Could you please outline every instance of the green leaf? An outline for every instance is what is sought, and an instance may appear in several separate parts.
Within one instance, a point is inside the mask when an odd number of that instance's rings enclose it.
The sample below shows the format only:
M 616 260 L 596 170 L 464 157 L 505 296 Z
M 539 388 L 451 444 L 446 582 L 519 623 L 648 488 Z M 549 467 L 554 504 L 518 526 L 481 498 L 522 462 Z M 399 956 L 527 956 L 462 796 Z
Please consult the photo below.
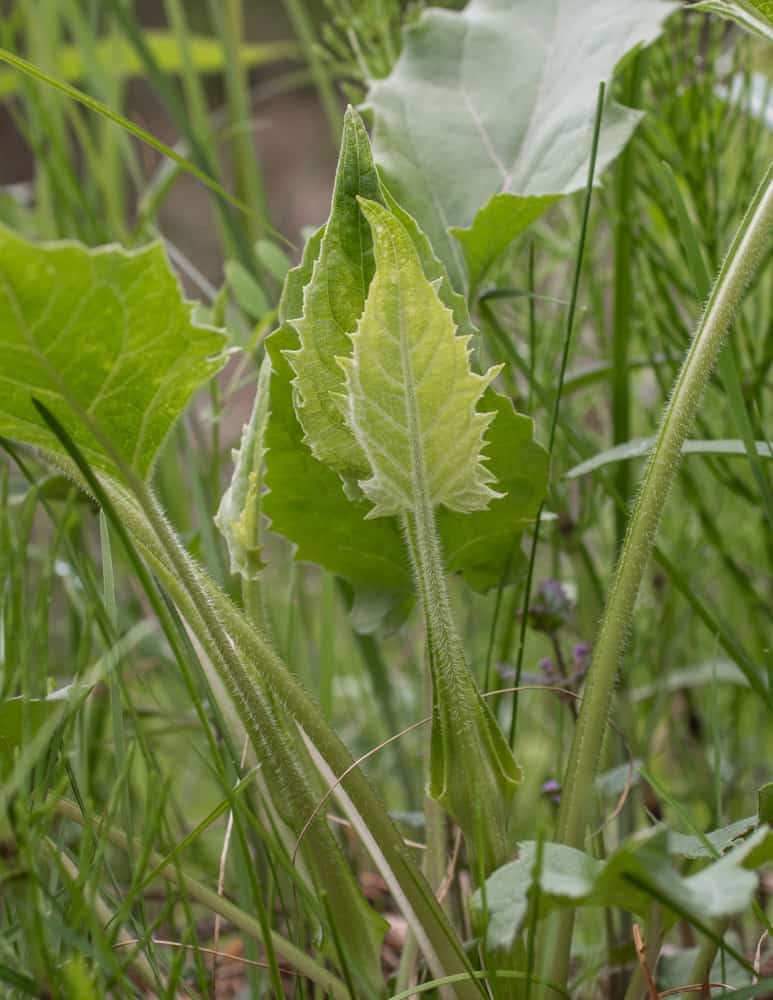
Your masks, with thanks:
M 372 476 L 359 484 L 374 506 L 368 518 L 416 512 L 425 504 L 465 512 L 481 509 L 499 494 L 488 485 L 494 477 L 482 464 L 483 434 L 496 413 L 477 413 L 475 405 L 500 368 L 491 368 L 484 376 L 472 373 L 469 363 L 469 337 L 457 337 L 451 311 L 441 303 L 436 287 L 426 279 L 419 257 L 405 228 L 384 206 L 360 198 L 360 206 L 373 232 L 376 272 L 353 340 L 354 356 L 338 359 L 346 374 L 349 424 L 368 460 Z
M 271 372 L 270 358 L 266 355 L 261 365 L 253 409 L 249 422 L 244 426 L 239 449 L 232 453 L 235 465 L 231 483 L 223 495 L 214 521 L 226 540 L 230 556 L 231 572 L 249 580 L 257 579 L 261 570 L 265 565 L 259 540 L 259 522 L 262 502 L 263 482 L 264 439 L 269 409 L 269 383 Z
M 703 0 L 694 5 L 696 9 L 717 14 L 724 18 L 734 20 L 748 31 L 768 41 L 773 41 L 773 0 Z
M 36 395 L 58 417 L 93 466 L 121 479 L 119 464 L 124 464 L 143 479 L 148 478 L 161 443 L 195 391 L 223 366 L 225 338 L 218 330 L 193 323 L 190 304 L 184 301 L 160 243 L 132 252 L 112 247 L 91 250 L 74 242 L 35 245 L 0 227 L 0 434 L 61 454 L 61 446 L 42 421 L 31 400 Z
M 468 584 L 478 590 L 485 591 L 498 584 L 509 565 L 512 575 L 519 565 L 520 549 L 516 547 L 513 559 L 510 555 L 514 541 L 533 520 L 546 491 L 548 476 L 548 453 L 533 438 L 533 420 L 516 412 L 509 400 L 488 389 L 483 396 L 482 409 L 498 414 L 486 431 L 485 463 L 496 478 L 496 487 L 504 496 L 492 499 L 487 509 L 464 514 L 442 508 L 437 512 L 438 527 L 442 541 L 446 565 L 449 571 L 460 573 Z
M 89 59 L 110 66 L 111 73 L 117 77 L 144 75 L 144 66 L 130 43 L 124 38 L 110 35 L 100 39 L 93 51 L 89 52 Z M 289 41 L 242 44 L 239 52 L 240 62 L 244 68 L 253 68 L 289 58 L 297 58 L 299 54 L 297 45 Z M 145 41 L 162 69 L 169 73 L 179 73 L 182 67 L 179 41 L 172 32 L 151 29 L 144 32 Z M 189 40 L 195 69 L 202 75 L 220 73 L 224 68 L 224 49 L 219 39 L 193 35 Z M 88 66 L 78 46 L 61 46 L 57 54 L 58 63 L 54 69 L 57 76 L 72 83 L 79 82 L 85 77 Z M 19 91 L 19 75 L 13 71 L 0 71 L 0 99 Z
M 252 319 L 259 320 L 269 311 L 270 305 L 265 292 L 256 278 L 237 260 L 229 260 L 225 266 L 225 273 L 227 282 L 238 304 Z
M 337 397 L 343 389 L 343 374 L 336 361 L 337 356 L 350 354 L 350 338 L 361 315 L 373 271 L 373 262 L 370 231 L 358 208 L 357 195 L 381 199 L 381 190 L 364 125 L 354 110 L 349 108 L 346 115 L 330 215 L 309 282 L 304 289 L 302 316 L 288 318 L 300 337 L 300 349 L 287 354 L 294 372 L 295 408 L 308 445 L 315 457 L 348 479 L 355 479 L 367 472 L 367 463 L 346 421 Z
M 476 289 L 490 267 L 514 239 L 528 228 L 551 205 L 559 199 L 558 195 L 527 196 L 521 197 L 507 193 L 500 193 L 494 195 L 477 214 L 470 228 L 450 227 L 449 231 L 461 244 L 469 278 L 469 285 L 472 290 Z
M 267 450 L 265 482 L 269 490 L 264 499 L 263 510 L 271 520 L 271 527 L 297 545 L 296 559 L 316 563 L 347 579 L 359 590 L 392 592 L 396 603 L 413 590 L 398 527 L 395 521 L 365 519 L 370 505 L 363 500 L 353 501 L 346 498 L 340 477 L 327 466 L 315 458 L 303 441 L 303 432 L 293 408 L 291 374 L 284 351 L 297 345 L 297 336 L 291 327 L 283 326 L 265 341 L 273 366 L 270 393 L 271 416 L 266 431 L 265 441 Z
M 773 859 L 773 835 L 767 827 L 761 827 L 721 858 L 689 876 L 682 876 L 670 860 L 672 834 L 661 827 L 634 837 L 624 843 L 604 862 L 571 847 L 552 843 L 543 845 L 543 860 L 540 878 L 540 915 L 557 908 L 591 906 L 619 908 L 646 918 L 653 898 L 659 900 L 674 914 L 692 919 L 695 924 L 742 913 L 752 902 L 759 882 L 754 870 Z M 485 896 L 479 889 L 471 899 L 473 913 L 480 921 L 486 904 L 486 944 L 490 950 L 509 950 L 521 929 L 534 895 L 533 874 L 536 842 L 519 844 L 519 858 L 498 869 L 487 879 Z
M 403 51 L 390 76 L 371 84 L 366 105 L 375 113 L 374 149 L 385 180 L 397 199 L 415 216 L 446 265 L 457 289 L 463 287 L 464 269 L 463 253 L 448 229 L 473 227 L 464 238 L 473 285 L 489 262 L 483 235 L 499 224 L 501 244 L 514 237 L 539 204 L 517 205 L 519 199 L 555 197 L 584 187 L 599 83 L 610 78 L 616 64 L 633 47 L 653 41 L 674 5 L 656 0 L 621 5 L 617 0 L 554 0 L 537 4 L 524 0 L 472 0 L 462 12 L 426 9 L 418 23 L 405 29 Z M 599 172 L 620 152 L 640 117 L 639 113 L 610 103 L 605 116 L 598 157 Z M 486 209 L 478 224 L 476 214 L 496 195 L 505 196 Z

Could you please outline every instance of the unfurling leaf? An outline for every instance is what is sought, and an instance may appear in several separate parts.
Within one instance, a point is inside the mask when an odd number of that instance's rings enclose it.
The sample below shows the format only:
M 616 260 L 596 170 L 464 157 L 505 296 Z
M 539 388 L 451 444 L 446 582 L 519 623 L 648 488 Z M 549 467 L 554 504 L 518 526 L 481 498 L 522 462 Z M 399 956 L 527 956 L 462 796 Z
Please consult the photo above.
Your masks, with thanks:
M 57 416 L 93 467 L 120 479 L 122 465 L 146 480 L 162 442 L 194 392 L 224 365 L 225 337 L 217 330 L 194 323 L 160 243 L 132 252 L 113 247 L 92 250 L 73 242 L 35 245 L 0 227 L 0 434 L 62 455 L 61 444 L 43 422 L 31 399 L 36 396 Z
M 419 258 L 406 230 L 387 208 L 360 198 L 361 211 L 372 227 L 377 272 L 370 286 L 363 314 L 353 338 L 353 357 L 338 359 L 346 374 L 349 425 L 368 460 L 372 477 L 359 483 L 374 506 L 368 517 L 413 513 L 426 504 L 465 512 L 485 508 L 492 499 L 502 496 L 488 485 L 494 477 L 480 461 L 484 433 L 494 414 L 478 413 L 475 405 L 500 368 L 491 368 L 484 376 L 470 372 L 468 337 L 457 337 L 451 311 L 443 305 L 433 284 L 426 279 Z
M 235 465 L 231 483 L 223 495 L 214 521 L 227 542 L 232 574 L 240 574 L 245 580 L 255 580 L 264 566 L 259 536 L 259 523 L 262 501 L 263 464 L 265 431 L 269 413 L 269 384 L 271 372 L 270 358 L 266 354 L 260 368 L 255 399 L 250 419 L 243 429 L 240 446 L 233 456 Z

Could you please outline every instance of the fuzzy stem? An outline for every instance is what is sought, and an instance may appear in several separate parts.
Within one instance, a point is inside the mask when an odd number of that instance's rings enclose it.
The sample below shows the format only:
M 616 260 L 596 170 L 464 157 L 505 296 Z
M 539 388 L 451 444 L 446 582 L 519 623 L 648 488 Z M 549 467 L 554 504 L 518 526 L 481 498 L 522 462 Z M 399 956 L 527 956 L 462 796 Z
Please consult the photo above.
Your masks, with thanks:
M 770 243 L 773 232 L 773 168 L 771 164 L 739 228 L 720 271 L 662 419 L 660 429 L 631 517 L 598 633 L 564 779 L 556 841 L 581 849 L 590 807 L 593 800 L 593 784 L 602 747 L 613 689 L 642 579 L 654 542 L 658 523 L 677 471 L 682 446 L 697 410 L 704 389 L 726 333 L 757 266 Z M 566 983 L 573 924 L 572 913 L 558 917 L 559 935 L 553 950 L 551 982 Z
M 186 552 L 149 491 L 134 486 L 142 507 L 142 515 L 116 491 L 111 491 L 112 500 L 130 522 L 129 531 L 166 569 L 165 582 L 204 647 L 217 650 L 218 659 L 229 667 L 228 683 L 242 712 L 250 718 L 252 706 L 267 684 L 301 726 L 316 752 L 315 759 L 326 765 L 328 779 L 349 772 L 340 790 L 351 803 L 362 826 L 360 830 L 416 934 L 434 975 L 469 971 L 459 940 L 406 849 L 401 836 L 381 802 L 359 769 L 349 770 L 353 762 L 348 750 L 328 725 L 314 702 L 266 641 Z M 477 1000 L 481 994 L 479 985 L 472 979 L 454 984 L 459 1000 Z

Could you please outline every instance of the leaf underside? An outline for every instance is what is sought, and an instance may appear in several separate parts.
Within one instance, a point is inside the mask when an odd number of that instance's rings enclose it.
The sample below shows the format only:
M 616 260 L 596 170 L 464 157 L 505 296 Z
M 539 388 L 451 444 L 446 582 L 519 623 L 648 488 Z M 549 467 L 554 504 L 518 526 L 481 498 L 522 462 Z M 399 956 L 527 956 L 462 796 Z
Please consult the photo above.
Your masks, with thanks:
M 599 81 L 610 79 L 617 63 L 633 47 L 653 41 L 674 5 L 657 0 L 621 4 L 618 0 L 471 0 L 461 13 L 428 8 L 417 24 L 405 29 L 403 52 L 389 77 L 372 82 L 366 103 L 375 116 L 374 147 L 377 163 L 395 197 L 416 218 L 447 267 L 455 287 L 464 287 L 466 254 L 474 286 L 487 265 L 487 243 L 492 213 L 501 218 L 499 239 L 508 241 L 548 202 L 513 206 L 513 200 L 566 194 L 585 185 Z M 606 111 L 597 162 L 599 172 L 620 152 L 640 117 L 639 113 L 610 103 Z M 448 230 L 452 228 L 470 230 L 463 238 L 464 251 Z M 476 216 L 481 209 L 489 215 L 478 224 Z M 495 195 L 503 196 L 493 207 L 487 204 Z

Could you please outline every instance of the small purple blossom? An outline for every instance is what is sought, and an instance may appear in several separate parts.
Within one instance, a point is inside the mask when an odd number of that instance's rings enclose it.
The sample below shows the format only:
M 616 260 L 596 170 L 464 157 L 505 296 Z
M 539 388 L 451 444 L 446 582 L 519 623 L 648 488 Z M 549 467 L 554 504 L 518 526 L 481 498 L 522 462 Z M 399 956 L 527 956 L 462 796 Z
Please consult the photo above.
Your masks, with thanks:
M 561 786 L 557 780 L 553 779 L 549 779 L 543 783 L 541 790 L 542 796 L 549 798 L 552 802 L 556 804 L 560 802 Z

